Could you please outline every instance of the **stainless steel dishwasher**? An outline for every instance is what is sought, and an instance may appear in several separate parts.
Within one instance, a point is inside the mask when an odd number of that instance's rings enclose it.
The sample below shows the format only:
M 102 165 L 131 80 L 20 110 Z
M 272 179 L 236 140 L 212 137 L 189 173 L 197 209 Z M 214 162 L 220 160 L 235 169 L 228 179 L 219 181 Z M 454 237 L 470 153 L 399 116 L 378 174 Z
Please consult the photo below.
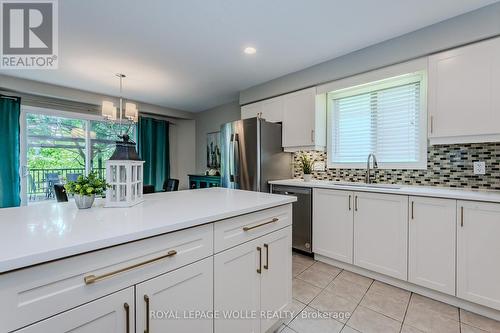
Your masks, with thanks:
M 292 248 L 308 253 L 312 253 L 312 189 L 310 188 L 290 186 L 276 185 L 272 185 L 272 193 L 284 195 L 288 195 L 297 197 L 297 201 L 293 203 L 293 227 L 292 231 L 293 235 Z

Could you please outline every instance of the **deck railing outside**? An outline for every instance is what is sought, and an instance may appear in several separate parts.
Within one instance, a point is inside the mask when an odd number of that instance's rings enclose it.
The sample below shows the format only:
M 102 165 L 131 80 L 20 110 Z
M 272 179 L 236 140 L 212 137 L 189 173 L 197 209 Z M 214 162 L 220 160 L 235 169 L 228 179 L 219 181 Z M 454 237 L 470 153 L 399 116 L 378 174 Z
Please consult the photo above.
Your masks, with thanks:
M 43 200 L 43 198 L 49 199 L 53 199 L 53 184 L 63 184 L 68 181 L 75 180 L 79 175 L 83 175 L 85 172 L 85 168 L 48 168 L 46 169 L 29 169 L 28 180 L 28 195 L 30 201 Z M 105 178 L 105 168 L 95 168 L 92 170 L 97 171 L 100 178 Z

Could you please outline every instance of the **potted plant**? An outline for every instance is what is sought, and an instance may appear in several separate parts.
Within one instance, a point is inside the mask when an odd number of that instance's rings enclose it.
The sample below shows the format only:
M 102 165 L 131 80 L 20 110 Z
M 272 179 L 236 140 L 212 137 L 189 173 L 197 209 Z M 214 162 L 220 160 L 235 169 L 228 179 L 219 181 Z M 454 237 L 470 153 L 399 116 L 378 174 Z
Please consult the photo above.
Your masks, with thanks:
M 303 175 L 304 181 L 308 182 L 312 180 L 313 160 L 305 154 L 301 154 L 299 161 L 299 164 L 303 172 Z
M 103 179 L 99 178 L 96 172 L 92 172 L 87 176 L 80 175 L 76 181 L 72 181 L 68 182 L 65 186 L 67 192 L 74 195 L 76 205 L 80 209 L 87 209 L 91 207 L 94 201 L 96 195 L 102 195 L 108 186 L 109 186 Z

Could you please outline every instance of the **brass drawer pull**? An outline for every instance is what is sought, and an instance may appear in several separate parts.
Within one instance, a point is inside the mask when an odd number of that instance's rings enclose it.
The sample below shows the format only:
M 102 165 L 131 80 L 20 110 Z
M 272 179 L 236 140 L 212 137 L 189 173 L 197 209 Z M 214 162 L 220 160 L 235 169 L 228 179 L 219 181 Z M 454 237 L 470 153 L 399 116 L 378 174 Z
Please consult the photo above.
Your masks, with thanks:
M 256 228 L 264 226 L 269 224 L 278 222 L 280 220 L 277 218 L 273 218 L 272 220 L 267 222 L 263 223 L 250 227 L 243 227 L 243 231 L 249 231 Z
M 262 249 L 261 247 L 257 247 L 257 251 L 259 252 L 259 268 L 257 269 L 257 273 L 261 274 L 262 272 Z
M 111 272 L 96 276 L 97 275 L 89 275 L 84 277 L 84 282 L 88 285 L 114 276 L 134 269 L 141 267 L 160 260 L 173 256 L 177 254 L 177 250 L 170 250 L 167 254 L 156 258 L 152 259 L 136 264 Z
M 126 314 L 126 333 L 130 333 L 130 309 L 128 303 L 124 303 L 124 307 Z
M 149 327 L 150 322 L 149 317 L 149 305 L 150 307 L 149 297 L 146 295 L 144 295 L 144 299 L 146 306 L 146 330 L 145 328 L 144 333 L 149 333 L 150 329 Z
M 269 268 L 269 246 L 268 244 L 264 244 L 264 248 L 266 249 L 266 262 L 263 267 L 264 269 L 268 270 Z

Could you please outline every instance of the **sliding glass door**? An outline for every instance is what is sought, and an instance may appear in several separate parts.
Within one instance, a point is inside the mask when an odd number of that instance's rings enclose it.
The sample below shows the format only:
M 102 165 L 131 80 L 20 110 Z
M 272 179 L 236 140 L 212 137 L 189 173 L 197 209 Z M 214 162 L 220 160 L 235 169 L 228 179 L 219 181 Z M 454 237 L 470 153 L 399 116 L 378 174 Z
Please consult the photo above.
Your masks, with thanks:
M 55 199 L 54 190 L 54 185 L 61 184 L 77 179 L 79 175 L 84 175 L 93 170 L 98 172 L 101 177 L 105 177 L 105 162 L 113 153 L 119 131 L 128 131 L 131 138 L 135 138 L 135 126 L 126 126 L 112 125 L 108 122 L 103 121 L 101 117 L 29 107 L 23 107 L 21 117 L 21 178 L 22 182 L 21 191 L 22 204 L 26 204 Z

